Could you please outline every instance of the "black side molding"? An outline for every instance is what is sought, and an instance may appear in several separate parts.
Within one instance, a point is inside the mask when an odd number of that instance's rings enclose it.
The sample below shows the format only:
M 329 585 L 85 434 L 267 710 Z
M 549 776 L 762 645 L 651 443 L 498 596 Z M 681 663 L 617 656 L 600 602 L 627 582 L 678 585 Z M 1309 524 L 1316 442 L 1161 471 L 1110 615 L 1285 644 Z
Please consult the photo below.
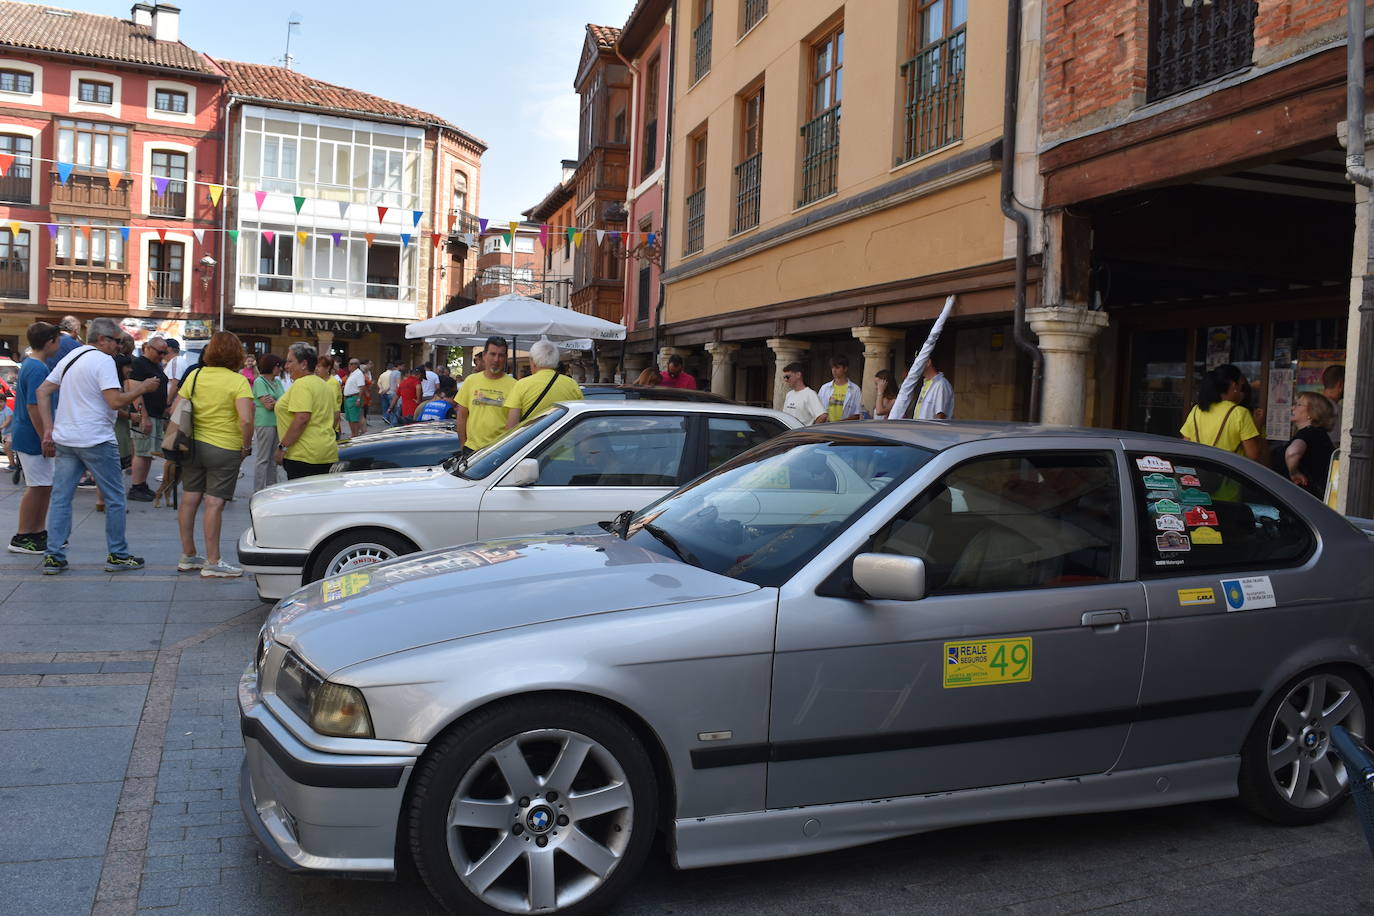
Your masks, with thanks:
M 259 721 L 242 715 L 240 719 L 243 738 L 256 740 L 292 781 L 305 785 L 323 788 L 396 788 L 404 775 L 405 766 L 336 766 L 303 762 L 291 756 Z

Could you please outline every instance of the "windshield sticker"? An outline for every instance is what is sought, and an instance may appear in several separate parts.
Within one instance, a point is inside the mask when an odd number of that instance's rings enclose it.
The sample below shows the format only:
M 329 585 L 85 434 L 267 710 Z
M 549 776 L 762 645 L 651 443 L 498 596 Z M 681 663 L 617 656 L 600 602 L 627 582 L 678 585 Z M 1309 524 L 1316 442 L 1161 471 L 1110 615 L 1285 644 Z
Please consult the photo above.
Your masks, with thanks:
M 1238 579 L 1222 580 L 1221 587 L 1226 599 L 1228 612 L 1276 607 L 1275 595 L 1268 575 Z
M 1139 470 L 1147 472 L 1154 472 L 1173 473 L 1173 466 L 1170 462 L 1155 456 L 1145 456 L 1136 459 L 1136 463 Z
M 1143 485 L 1150 490 L 1165 490 L 1172 491 L 1177 489 L 1178 485 L 1173 478 L 1163 474 L 1153 473 L 1142 478 Z
M 1183 607 L 1216 604 L 1215 591 L 1209 587 L 1193 588 L 1177 589 L 1178 603 Z
M 1157 514 L 1178 514 L 1183 511 L 1182 506 L 1177 502 L 1172 499 L 1162 499 L 1153 503 L 1150 507 L 1151 511 Z
M 1186 552 L 1191 550 L 1191 543 L 1187 535 L 1174 531 L 1167 531 L 1155 537 L 1156 547 L 1161 552 Z
M 1190 488 L 1183 490 L 1180 499 L 1184 505 L 1193 506 L 1206 506 L 1212 504 L 1212 497 L 1205 492 L 1195 488 Z
M 1176 466 L 1174 469 L 1174 473 L 1181 475 L 1189 475 L 1194 476 L 1198 473 L 1194 468 L 1190 467 Z
M 321 593 L 323 601 L 328 602 L 338 600 L 356 594 L 369 584 L 372 575 L 365 573 L 351 573 L 325 580 L 321 584 Z
M 771 466 L 764 465 L 744 476 L 739 482 L 740 487 L 750 487 L 758 489 L 790 489 L 790 474 L 787 465 Z
M 1185 524 L 1183 519 L 1177 515 L 1168 514 L 1170 515 L 1162 515 L 1157 518 L 1155 524 L 1157 529 L 1161 531 L 1185 531 Z
M 1032 637 L 944 643 L 946 661 L 943 683 L 944 688 L 953 688 L 1027 682 L 1032 681 Z
M 1194 545 L 1219 545 L 1223 543 L 1222 535 L 1215 528 L 1209 527 L 1198 527 L 1189 534 Z
M 1201 487 L 1201 480 L 1194 474 L 1180 474 L 1178 480 L 1181 485 L 1185 487 Z
M 1192 527 L 1203 526 L 1216 526 L 1218 522 L 1218 517 L 1215 511 L 1202 506 L 1193 506 L 1184 513 L 1184 518 L 1188 526 Z

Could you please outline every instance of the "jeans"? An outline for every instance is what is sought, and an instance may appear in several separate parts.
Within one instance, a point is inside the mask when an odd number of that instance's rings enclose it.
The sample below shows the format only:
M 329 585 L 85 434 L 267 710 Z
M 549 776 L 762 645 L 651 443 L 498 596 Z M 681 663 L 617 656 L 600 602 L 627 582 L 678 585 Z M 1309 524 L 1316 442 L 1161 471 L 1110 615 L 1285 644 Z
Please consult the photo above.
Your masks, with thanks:
M 384 420 L 388 425 L 395 425 L 397 422 L 400 403 L 400 399 L 396 397 L 390 392 L 381 392 L 380 394 L 382 409 Z
M 52 495 L 48 518 L 49 536 L 47 554 L 59 560 L 66 560 L 64 545 L 71 534 L 73 498 L 84 469 L 90 471 L 103 497 L 106 506 L 105 523 L 108 552 L 116 557 L 130 554 L 125 534 L 126 499 L 118 445 L 114 440 L 85 448 L 57 445 Z

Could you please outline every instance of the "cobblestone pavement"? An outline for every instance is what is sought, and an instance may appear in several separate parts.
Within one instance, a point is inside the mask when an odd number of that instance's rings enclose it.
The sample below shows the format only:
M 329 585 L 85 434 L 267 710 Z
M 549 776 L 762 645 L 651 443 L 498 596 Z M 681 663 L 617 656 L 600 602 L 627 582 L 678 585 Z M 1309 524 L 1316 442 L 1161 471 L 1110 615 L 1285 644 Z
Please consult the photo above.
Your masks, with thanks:
M 267 609 L 257 601 L 251 582 L 206 580 L 174 572 L 178 550 L 172 512 L 132 503 L 129 524 L 131 547 L 149 560 L 145 571 L 103 574 L 103 517 L 94 512 L 94 492 L 82 490 L 79 496 L 69 574 L 44 579 L 37 558 L 0 553 L 0 865 L 0 910 L 7 914 L 430 913 L 438 910 L 416 882 L 367 883 L 292 876 L 262 858 L 238 811 L 237 776 L 241 752 L 234 687 Z M 1229 802 L 1116 814 L 1046 819 L 947 831 L 804 859 L 684 872 L 670 869 L 660 847 L 618 914 L 1007 913 L 1374 913 L 1374 865 L 1350 807 L 1329 824 L 1286 830 L 1257 820 Z M 7 538 L 16 513 L 19 489 L 0 477 L 0 531 Z M 226 545 L 246 523 L 247 494 L 244 488 L 225 516 Z

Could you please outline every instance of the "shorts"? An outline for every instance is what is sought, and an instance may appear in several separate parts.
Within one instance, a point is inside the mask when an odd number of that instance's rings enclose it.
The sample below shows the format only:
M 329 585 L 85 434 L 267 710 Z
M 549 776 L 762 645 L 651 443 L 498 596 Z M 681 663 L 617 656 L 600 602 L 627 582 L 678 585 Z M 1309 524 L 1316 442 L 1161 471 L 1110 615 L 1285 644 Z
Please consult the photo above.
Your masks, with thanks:
M 361 398 L 357 395 L 351 395 L 344 398 L 342 409 L 345 419 L 350 422 L 359 422 L 362 418 Z
M 27 453 L 19 452 L 26 487 L 51 487 L 53 484 L 56 459 L 43 456 L 42 454 L 32 455 Z
M 133 455 L 137 457 L 152 458 L 162 457 L 161 443 L 166 431 L 164 418 L 153 418 L 150 432 L 146 435 L 140 432 L 138 426 L 132 426 L 130 432 Z
M 188 493 L 203 493 L 227 500 L 233 498 L 242 457 L 240 451 L 224 449 L 201 441 L 195 441 L 189 458 L 183 463 L 182 482 L 183 490 Z

